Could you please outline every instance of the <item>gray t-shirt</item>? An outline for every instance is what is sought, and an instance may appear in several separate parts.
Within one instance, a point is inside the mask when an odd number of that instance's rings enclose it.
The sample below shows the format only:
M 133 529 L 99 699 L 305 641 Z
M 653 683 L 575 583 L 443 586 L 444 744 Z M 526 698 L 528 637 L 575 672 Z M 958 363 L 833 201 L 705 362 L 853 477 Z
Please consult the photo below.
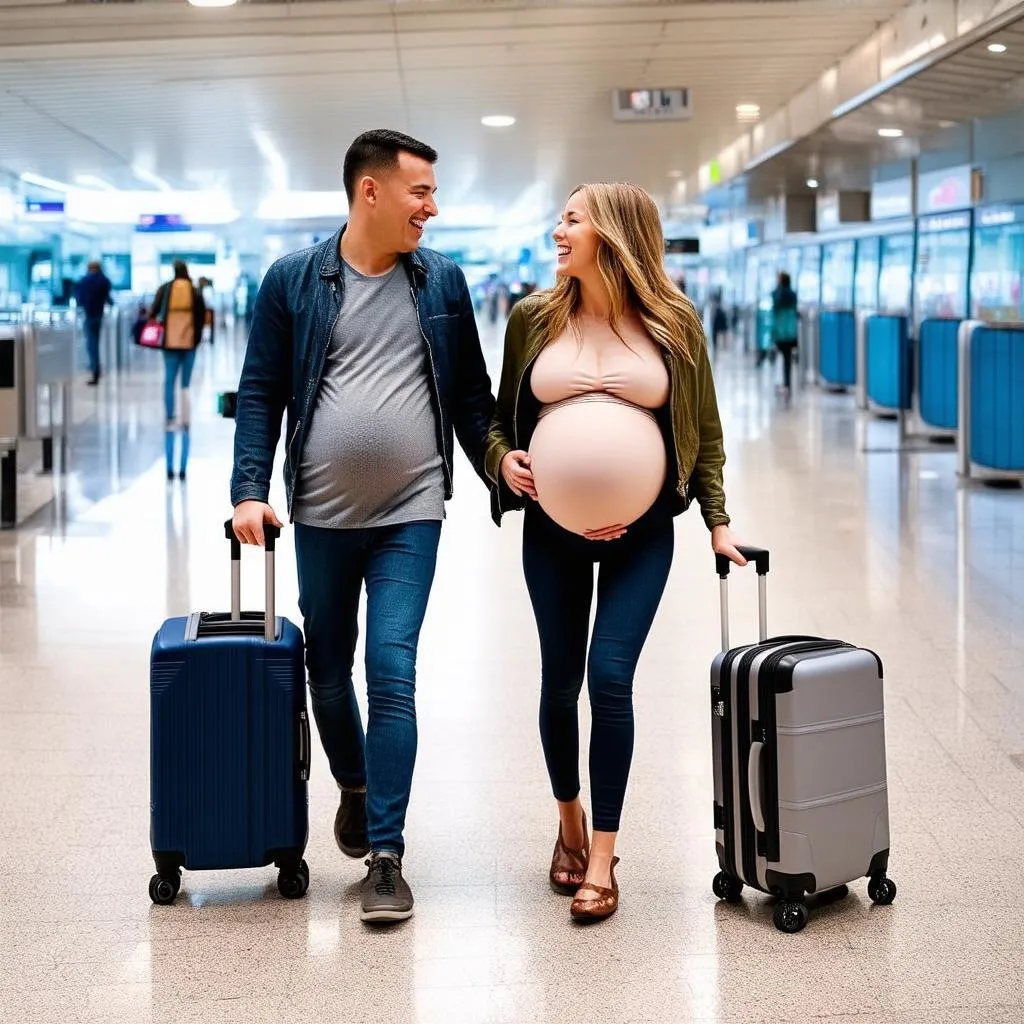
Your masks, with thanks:
M 416 314 L 407 273 L 400 263 L 385 276 L 364 277 L 346 263 L 344 267 L 344 299 L 327 352 L 324 371 L 299 469 L 293 512 L 295 521 L 312 526 L 332 528 L 365 528 L 444 518 L 444 479 L 431 392 L 428 356 Z

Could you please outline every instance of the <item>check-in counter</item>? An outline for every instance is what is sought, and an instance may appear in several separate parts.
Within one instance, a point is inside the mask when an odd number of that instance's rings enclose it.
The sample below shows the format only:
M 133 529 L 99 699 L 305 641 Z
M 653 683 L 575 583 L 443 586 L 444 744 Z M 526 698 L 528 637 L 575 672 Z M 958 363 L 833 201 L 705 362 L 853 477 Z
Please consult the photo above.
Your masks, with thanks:
M 975 477 L 991 482 L 1015 482 L 1019 485 L 1024 479 L 1024 323 L 989 323 L 968 319 L 960 325 L 958 340 L 959 355 L 958 398 L 958 471 L 967 479 Z
M 855 385 L 857 381 L 856 336 L 856 323 L 854 311 L 850 310 L 824 309 L 819 313 L 818 344 L 818 374 L 822 384 L 830 389 L 844 390 Z

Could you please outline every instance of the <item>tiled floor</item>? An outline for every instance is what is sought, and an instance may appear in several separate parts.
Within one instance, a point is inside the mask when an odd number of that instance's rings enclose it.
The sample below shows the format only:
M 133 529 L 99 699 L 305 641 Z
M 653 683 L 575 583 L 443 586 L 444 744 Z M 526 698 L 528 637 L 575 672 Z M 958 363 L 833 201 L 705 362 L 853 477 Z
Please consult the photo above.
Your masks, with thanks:
M 771 547 L 770 629 L 839 635 L 877 649 L 886 664 L 894 906 L 875 909 L 858 883 L 846 900 L 818 912 L 799 936 L 777 933 L 765 898 L 747 895 L 741 906 L 718 905 L 709 888 L 715 871 L 706 679 L 717 640 L 717 589 L 707 536 L 695 512 L 678 521 L 677 563 L 637 677 L 637 752 L 620 840 L 622 907 L 615 919 L 586 931 L 570 926 L 567 902 L 547 891 L 546 870 L 556 829 L 536 729 L 538 646 L 519 565 L 519 518 L 493 528 L 484 491 L 461 463 L 420 652 L 420 754 L 410 815 L 406 869 L 417 896 L 417 917 L 391 932 L 369 931 L 356 918 L 361 865 L 341 858 L 330 837 L 336 794 L 319 750 L 312 770 L 309 898 L 289 904 L 276 895 L 274 870 L 187 876 L 176 906 L 158 909 L 149 902 L 147 657 L 151 634 L 165 615 L 227 602 L 227 550 L 218 525 L 226 515 L 232 425 L 214 417 L 215 391 L 235 380 L 239 350 L 223 342 L 201 353 L 195 386 L 194 456 L 188 485 L 164 482 L 158 364 L 138 352 L 131 373 L 75 395 L 81 417 L 62 499 L 0 538 L 0 963 L 0 1006 L 11 1023 L 234 1021 L 445 1022 L 809 1021 L 1019 1024 L 1024 1018 L 1024 770 L 1011 757 L 1024 753 L 1024 494 L 957 487 L 951 453 L 898 454 L 893 424 L 857 418 L 850 398 L 804 390 L 789 410 L 778 407 L 770 384 L 727 353 L 718 370 L 728 447 L 727 490 L 740 535 Z M 749 635 L 755 621 L 753 577 L 734 576 L 734 638 Z M 294 565 L 286 534 L 279 571 L 279 611 L 296 619 Z M 260 602 L 260 564 L 244 564 L 246 605 Z M 500 338 L 487 336 L 488 358 L 497 364 Z

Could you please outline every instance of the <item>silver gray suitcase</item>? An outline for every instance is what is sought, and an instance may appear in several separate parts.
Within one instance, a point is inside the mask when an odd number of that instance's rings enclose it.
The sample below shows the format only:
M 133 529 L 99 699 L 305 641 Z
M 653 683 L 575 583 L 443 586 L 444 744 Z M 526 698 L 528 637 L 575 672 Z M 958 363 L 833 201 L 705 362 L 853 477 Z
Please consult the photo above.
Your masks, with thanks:
M 846 883 L 867 876 L 869 897 L 878 905 L 890 904 L 896 896 L 896 885 L 886 877 L 889 847 L 882 667 L 877 654 L 841 641 L 805 636 L 767 637 L 766 588 L 769 554 L 765 549 L 742 547 L 740 552 L 757 567 L 759 596 L 760 643 L 729 648 L 728 601 L 729 559 L 716 555 L 721 600 L 722 652 L 715 657 L 711 672 L 716 847 L 721 870 L 712 884 L 718 898 L 736 903 L 745 884 L 777 897 L 774 924 L 784 932 L 797 932 L 808 922 L 806 896 L 821 893 L 835 899 L 847 894 Z

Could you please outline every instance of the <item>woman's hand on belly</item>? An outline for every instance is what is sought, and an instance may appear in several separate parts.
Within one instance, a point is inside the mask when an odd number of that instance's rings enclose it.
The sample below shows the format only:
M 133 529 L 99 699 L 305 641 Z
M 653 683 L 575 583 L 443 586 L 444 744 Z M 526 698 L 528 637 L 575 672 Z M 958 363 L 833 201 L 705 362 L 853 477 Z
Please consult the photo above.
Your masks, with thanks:
M 602 541 L 609 541 L 617 539 L 626 533 L 626 526 L 619 524 L 595 530 L 590 530 L 584 531 L 583 535 L 587 540 Z
M 499 467 L 503 478 L 508 486 L 516 496 L 520 497 L 525 494 L 533 500 L 537 500 L 537 494 L 532 471 L 530 467 L 530 456 L 526 451 L 514 450 L 504 456 Z

